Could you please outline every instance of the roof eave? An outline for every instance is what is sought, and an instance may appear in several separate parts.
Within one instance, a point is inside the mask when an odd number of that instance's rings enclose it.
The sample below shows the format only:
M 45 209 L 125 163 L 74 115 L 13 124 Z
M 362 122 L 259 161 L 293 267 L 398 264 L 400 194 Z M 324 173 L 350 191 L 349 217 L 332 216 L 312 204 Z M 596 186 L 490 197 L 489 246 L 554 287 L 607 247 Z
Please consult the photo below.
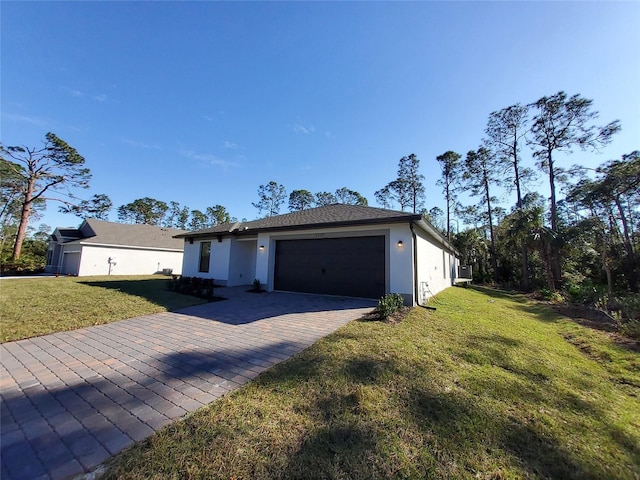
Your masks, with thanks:
M 409 223 L 421 219 L 421 215 L 416 214 L 405 215 L 383 218 L 378 218 L 355 220 L 349 220 L 326 222 L 298 225 L 290 225 L 267 227 L 253 228 L 249 228 L 245 230 L 238 230 L 231 232 L 226 231 L 192 232 L 175 236 L 173 238 L 197 238 L 222 236 L 227 237 L 234 236 L 253 235 L 257 233 L 299 230 L 309 230 L 327 228 L 336 228 L 348 226 L 362 226 L 395 223 Z
M 423 230 L 438 240 L 455 254 L 459 256 L 461 254 L 446 237 L 432 225 L 421 216 L 415 223 Z

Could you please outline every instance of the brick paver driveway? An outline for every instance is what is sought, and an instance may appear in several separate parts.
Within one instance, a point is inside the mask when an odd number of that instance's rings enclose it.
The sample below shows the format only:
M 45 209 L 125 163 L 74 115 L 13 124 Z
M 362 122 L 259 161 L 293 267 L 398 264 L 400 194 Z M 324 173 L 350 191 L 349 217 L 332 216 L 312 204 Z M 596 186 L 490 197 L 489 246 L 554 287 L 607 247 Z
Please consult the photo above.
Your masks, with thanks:
M 235 288 L 218 291 L 230 299 L 173 312 L 154 314 L 104 325 L 3 344 L 0 349 L 2 479 L 67 478 L 90 470 L 131 444 L 145 438 L 168 423 L 210 402 L 245 383 L 273 365 L 300 351 L 339 327 L 371 310 L 373 301 L 354 299 L 280 293 L 254 294 Z

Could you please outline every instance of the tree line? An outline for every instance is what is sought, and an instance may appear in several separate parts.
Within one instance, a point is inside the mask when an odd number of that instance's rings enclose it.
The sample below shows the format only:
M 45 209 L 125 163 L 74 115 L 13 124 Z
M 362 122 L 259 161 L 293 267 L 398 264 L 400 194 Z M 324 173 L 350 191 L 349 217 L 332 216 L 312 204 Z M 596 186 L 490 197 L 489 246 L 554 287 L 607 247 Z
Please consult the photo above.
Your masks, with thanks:
M 450 150 L 437 157 L 442 171 L 438 182 L 442 187 L 446 212 L 443 233 L 451 239 L 461 253 L 463 263 L 473 264 L 475 280 L 528 291 L 535 290 L 608 309 L 612 314 L 635 319 L 635 335 L 640 335 L 637 321 L 640 317 L 639 279 L 640 261 L 640 152 L 636 150 L 591 168 L 580 165 L 560 165 L 567 155 L 581 151 L 597 152 L 612 141 L 621 128 L 619 121 L 597 124 L 598 112 L 593 109 L 593 100 L 559 92 L 528 104 L 516 104 L 490 113 L 479 147 L 463 155 Z M 549 197 L 545 198 L 534 190 L 538 179 L 544 179 L 549 189 Z M 515 193 L 515 204 L 501 206 L 501 192 Z M 452 232 L 453 218 L 465 226 L 462 231 Z M 461 202 L 462 192 L 477 202 L 466 205 Z

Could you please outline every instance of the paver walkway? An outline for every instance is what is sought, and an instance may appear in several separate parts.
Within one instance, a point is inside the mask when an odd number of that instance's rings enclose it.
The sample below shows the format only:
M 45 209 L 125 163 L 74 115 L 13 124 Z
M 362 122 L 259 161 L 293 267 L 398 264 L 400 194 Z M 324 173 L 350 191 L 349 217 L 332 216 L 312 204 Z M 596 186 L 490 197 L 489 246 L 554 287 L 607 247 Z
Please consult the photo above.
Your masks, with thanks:
M 229 300 L 191 307 L 177 312 L 158 313 L 109 324 L 2 344 L 0 350 L 1 479 L 63 479 L 89 471 L 123 449 L 145 438 L 158 429 L 249 381 L 265 370 L 297 353 L 341 326 L 371 310 L 375 303 L 366 300 L 281 293 L 252 294 L 237 288 L 217 290 Z

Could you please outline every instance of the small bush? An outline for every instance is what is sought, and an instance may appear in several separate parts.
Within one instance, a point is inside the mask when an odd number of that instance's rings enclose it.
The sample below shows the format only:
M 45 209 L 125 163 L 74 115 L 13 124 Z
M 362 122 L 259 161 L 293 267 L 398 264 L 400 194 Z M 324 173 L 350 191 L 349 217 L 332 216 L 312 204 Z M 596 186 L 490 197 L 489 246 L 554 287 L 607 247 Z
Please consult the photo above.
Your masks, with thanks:
M 564 289 L 565 296 L 569 302 L 576 304 L 587 304 L 587 305 L 596 303 L 602 296 L 606 294 L 606 286 L 593 284 L 592 282 L 585 280 L 586 281 L 578 282 L 570 281 L 566 282 Z
M 640 294 L 635 294 L 619 295 L 611 296 L 605 295 L 596 303 L 596 307 L 609 312 L 612 317 L 616 319 L 620 333 L 628 337 L 636 339 L 640 339 Z
M 258 279 L 254 279 L 253 284 L 253 290 L 257 292 L 261 290 L 261 283 Z
M 545 300 L 549 301 L 553 303 L 560 303 L 564 302 L 564 298 L 560 292 L 548 289 L 549 288 L 543 288 L 538 292 L 540 297 Z
M 186 277 L 174 275 L 172 279 L 168 283 L 169 290 L 179 293 L 206 299 L 211 299 L 215 297 L 214 292 L 215 286 L 213 279 L 208 279 L 197 277 Z
M 640 340 L 640 321 L 636 320 L 628 320 L 626 321 L 620 322 L 620 332 L 624 335 L 628 337 L 633 339 Z
M 404 305 L 404 300 L 401 294 L 397 293 L 393 294 L 387 294 L 378 300 L 377 311 L 383 319 L 387 319 L 391 315 L 400 309 Z

